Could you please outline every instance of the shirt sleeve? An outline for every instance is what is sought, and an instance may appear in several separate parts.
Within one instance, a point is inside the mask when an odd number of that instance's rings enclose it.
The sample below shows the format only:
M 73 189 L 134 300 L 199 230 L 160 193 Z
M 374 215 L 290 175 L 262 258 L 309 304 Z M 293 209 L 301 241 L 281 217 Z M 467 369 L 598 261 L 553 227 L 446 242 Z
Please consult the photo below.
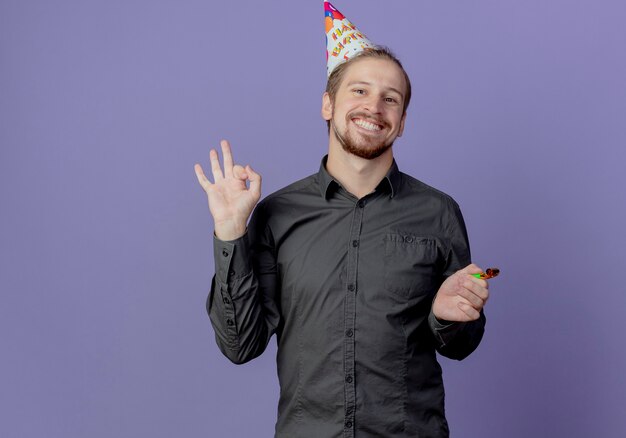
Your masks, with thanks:
M 468 356 L 477 348 L 483 337 L 486 320 L 483 311 L 478 320 L 464 323 L 437 320 L 431 309 L 428 319 L 429 326 L 434 336 L 437 351 L 442 355 L 452 359 L 461 360 Z M 454 201 L 450 199 L 450 209 L 447 215 L 446 232 L 447 251 L 443 276 L 443 281 L 457 271 L 471 263 L 471 257 L 468 239 L 464 220 L 459 207 Z
M 213 242 L 214 250 L 215 274 L 213 278 L 206 306 L 215 334 L 217 345 L 225 356 L 234 363 L 241 364 L 249 361 L 260 355 L 266 348 L 270 338 L 276 331 L 280 323 L 280 315 L 277 292 L 277 274 L 273 241 L 261 207 L 257 207 L 250 222 L 246 234 L 237 240 L 223 241 L 214 236 Z

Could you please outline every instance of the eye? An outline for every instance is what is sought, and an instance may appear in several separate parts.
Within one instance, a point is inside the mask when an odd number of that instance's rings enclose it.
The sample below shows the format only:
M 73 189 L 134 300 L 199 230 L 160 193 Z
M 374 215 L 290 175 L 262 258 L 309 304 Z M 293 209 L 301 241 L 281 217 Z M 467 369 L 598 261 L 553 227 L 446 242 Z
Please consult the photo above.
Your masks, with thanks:
M 355 89 L 352 91 L 356 94 L 363 95 L 365 94 L 365 90 L 361 89 Z
M 397 103 L 397 100 L 395 98 L 391 97 L 386 97 L 385 100 L 385 102 L 390 103 Z

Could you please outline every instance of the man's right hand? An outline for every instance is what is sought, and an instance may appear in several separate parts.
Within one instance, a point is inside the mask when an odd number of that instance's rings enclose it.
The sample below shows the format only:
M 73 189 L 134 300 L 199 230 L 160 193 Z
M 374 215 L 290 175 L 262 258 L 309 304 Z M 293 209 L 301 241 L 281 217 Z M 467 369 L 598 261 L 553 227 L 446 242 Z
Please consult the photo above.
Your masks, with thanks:
M 225 169 L 222 171 L 216 149 L 210 149 L 210 161 L 214 183 L 209 182 L 200 164 L 195 164 L 194 169 L 199 183 L 207 194 L 209 207 L 214 220 L 216 237 L 222 240 L 228 241 L 238 239 L 245 234 L 247 221 L 261 196 L 261 177 L 249 166 L 234 165 L 229 143 L 225 140 L 220 141 Z M 249 181 L 249 188 L 246 182 Z

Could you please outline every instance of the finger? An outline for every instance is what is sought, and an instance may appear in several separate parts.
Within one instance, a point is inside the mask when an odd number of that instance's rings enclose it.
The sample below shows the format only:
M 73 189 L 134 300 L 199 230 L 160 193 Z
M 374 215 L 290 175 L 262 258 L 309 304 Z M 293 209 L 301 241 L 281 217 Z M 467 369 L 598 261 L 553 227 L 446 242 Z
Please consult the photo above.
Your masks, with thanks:
M 459 302 L 457 305 L 460 310 L 466 315 L 471 322 L 480 318 L 480 312 L 468 304 L 463 302 Z
M 245 169 L 248 175 L 248 178 L 250 182 L 250 191 L 260 197 L 261 191 L 261 184 L 262 180 L 261 175 L 255 172 L 251 167 L 252 166 L 247 165 Z
M 487 289 L 489 288 L 489 284 L 487 280 L 485 279 L 480 279 L 473 276 L 469 275 L 466 281 L 470 281 L 474 284 L 482 288 Z
M 229 142 L 226 140 L 221 140 L 220 144 L 222 152 L 224 165 L 224 175 L 227 177 L 233 177 L 233 159 L 231 150 Z
M 469 283 L 472 283 L 470 282 L 463 284 L 461 288 L 458 290 L 457 294 L 470 304 L 473 308 L 480 310 L 484 306 L 485 300 L 481 295 L 482 291 L 478 291 L 471 289 L 476 286 Z
M 468 277 L 463 283 L 464 288 L 471 292 L 473 294 L 480 298 L 481 300 L 486 301 L 489 295 L 487 282 L 484 280 L 477 279 L 473 277 Z
M 209 188 L 211 184 L 209 180 L 206 177 L 202 168 L 200 164 L 195 164 L 194 166 L 194 170 L 199 183 L 205 191 Z
M 214 180 L 215 181 L 216 181 L 223 178 L 224 177 L 221 169 L 217 152 L 213 149 L 211 149 L 210 152 L 210 160 L 212 172 Z

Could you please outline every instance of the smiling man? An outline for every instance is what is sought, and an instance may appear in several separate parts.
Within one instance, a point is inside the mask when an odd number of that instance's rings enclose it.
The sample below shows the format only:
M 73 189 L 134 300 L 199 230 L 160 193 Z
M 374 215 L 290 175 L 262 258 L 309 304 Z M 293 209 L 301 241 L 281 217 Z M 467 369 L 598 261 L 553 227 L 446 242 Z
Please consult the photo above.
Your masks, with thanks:
M 410 99 L 410 82 L 402 67 L 389 51 L 380 48 L 360 53 L 360 58 L 354 61 L 361 61 L 358 71 L 350 70 L 347 63 L 340 64 L 328 80 L 326 92 L 323 97 L 322 115 L 328 121 L 329 131 L 332 125 L 334 138 L 346 152 L 367 159 L 373 159 L 390 150 L 394 139 L 402 134 L 408 103 Z M 365 143 L 372 143 L 369 147 L 358 146 L 359 138 L 355 132 L 348 131 L 349 127 L 358 128 L 356 132 L 361 132 L 365 137 Z M 345 120 L 334 120 L 334 111 L 342 111 L 345 107 Z M 337 107 L 336 95 L 340 94 L 339 102 L 342 106 Z M 376 99 L 376 93 L 383 99 Z M 343 88 L 339 87 L 343 82 Z
M 410 81 L 399 61 L 386 49 L 367 47 L 332 68 L 322 102 L 322 116 L 329 124 L 329 149 L 318 172 L 266 197 L 260 203 L 261 177 L 249 166 L 234 165 L 229 143 L 222 141 L 223 166 L 215 149 L 209 152 L 214 183 L 210 182 L 198 164 L 195 169 L 198 180 L 206 192 L 215 225 L 214 245 L 215 273 L 206 306 L 221 350 L 233 363 L 245 363 L 263 353 L 272 335 L 276 334 L 278 346 L 277 360 L 280 389 L 276 437 L 447 437 L 449 433 L 445 417 L 442 375 L 435 353 L 462 360 L 478 346 L 486 323 L 482 309 L 488 297 L 487 282 L 471 276 L 482 271 L 471 263 L 467 235 L 459 207 L 451 197 L 401 172 L 393 158 L 393 142 L 402 134 L 411 92 Z
M 364 196 L 368 190 L 373 190 L 390 168 L 393 161 L 392 147 L 394 140 L 402 134 L 406 113 L 405 105 L 410 99 L 410 83 L 401 65 L 387 49 L 377 48 L 361 52 L 350 61 L 339 65 L 333 72 L 329 78 L 326 91 L 323 96 L 322 117 L 328 122 L 330 139 L 327 170 L 334 176 L 352 193 L 358 197 Z M 357 172 L 348 178 L 344 177 L 353 172 Z

